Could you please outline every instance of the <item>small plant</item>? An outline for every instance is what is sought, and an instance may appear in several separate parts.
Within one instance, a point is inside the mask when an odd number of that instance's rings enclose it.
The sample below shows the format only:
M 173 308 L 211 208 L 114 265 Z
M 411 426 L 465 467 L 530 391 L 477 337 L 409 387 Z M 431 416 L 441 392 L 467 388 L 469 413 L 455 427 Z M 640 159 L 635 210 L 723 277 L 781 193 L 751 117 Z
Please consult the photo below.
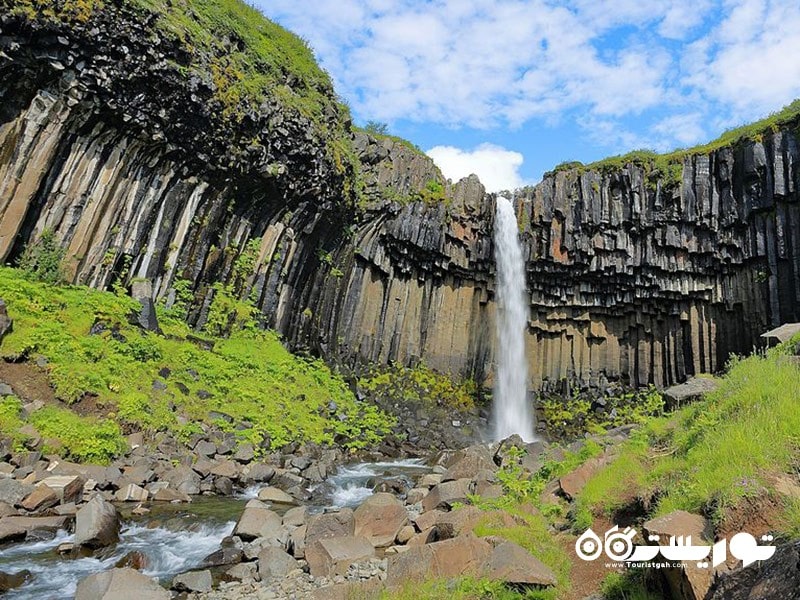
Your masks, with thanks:
M 19 267 L 27 276 L 35 280 L 51 284 L 63 283 L 64 278 L 63 262 L 66 250 L 59 244 L 54 232 L 50 229 L 44 229 L 36 241 L 26 247 L 19 261 Z
M 375 135 L 379 135 L 383 136 L 388 134 L 388 125 L 385 123 L 371 120 L 366 123 L 364 130 L 368 133 Z

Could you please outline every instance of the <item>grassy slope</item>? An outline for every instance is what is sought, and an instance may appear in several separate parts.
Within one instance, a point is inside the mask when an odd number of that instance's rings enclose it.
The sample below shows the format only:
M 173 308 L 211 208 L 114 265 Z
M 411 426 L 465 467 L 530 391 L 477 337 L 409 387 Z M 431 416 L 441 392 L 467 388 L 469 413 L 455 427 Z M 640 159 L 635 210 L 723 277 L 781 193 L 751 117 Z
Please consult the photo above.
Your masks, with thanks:
M 15 329 L 1 342 L 0 356 L 46 357 L 51 381 L 63 405 L 46 409 L 44 416 L 93 433 L 100 427 L 109 440 L 88 451 L 69 436 L 60 436 L 56 426 L 44 431 L 37 412 L 31 418 L 44 437 L 57 437 L 75 459 L 106 460 L 119 451 L 117 426 L 88 418 L 82 426 L 65 406 L 90 393 L 113 421 L 151 431 L 167 430 L 184 437 L 198 431 L 200 422 L 209 421 L 209 411 L 221 412 L 250 427 L 235 431 L 239 437 L 259 444 L 266 436 L 276 448 L 294 440 L 327 443 L 336 441 L 351 448 L 377 441 L 390 428 L 391 420 L 372 407 L 357 402 L 341 377 L 332 373 L 321 361 L 301 359 L 287 352 L 273 332 L 240 331 L 225 339 L 203 336 L 215 346 L 209 352 L 186 338 L 193 334 L 181 320 L 161 311 L 160 320 L 165 336 L 147 333 L 128 323 L 127 316 L 137 305 L 129 298 L 78 286 L 54 286 L 28 281 L 16 269 L 0 268 L 0 296 L 7 302 Z M 20 423 L 14 400 L 5 399 L 0 407 L 0 423 L 4 432 L 19 430 Z M 110 327 L 98 336 L 88 334 L 93 323 L 99 319 Z M 154 389 L 153 384 L 158 379 L 167 385 L 165 390 Z M 219 427 L 233 429 L 234 425 L 218 419 Z M 171 371 L 168 377 L 161 377 L 158 372 L 165 368 Z M 330 401 L 336 402 L 336 411 L 328 411 Z M 202 389 L 209 397 L 197 396 Z
M 724 526 L 731 513 L 750 501 L 762 502 L 768 499 L 780 506 L 780 514 L 774 524 L 775 528 L 793 537 L 800 535 L 800 505 L 775 493 L 773 486 L 775 477 L 787 474 L 796 480 L 800 461 L 800 368 L 786 356 L 797 341 L 769 350 L 766 354 L 733 360 L 718 390 L 701 401 L 668 416 L 651 420 L 623 447 L 619 458 L 590 481 L 580 496 L 576 524 L 578 529 L 588 526 L 594 514 L 610 514 L 638 499 L 652 504 L 651 514 L 660 515 L 679 509 L 707 514 L 719 526 Z
M 800 98 L 780 110 L 759 121 L 729 130 L 716 139 L 706 144 L 662 154 L 647 150 L 636 150 L 622 155 L 610 157 L 584 165 L 577 161 L 568 161 L 557 166 L 550 173 L 573 170 L 581 173 L 587 171 L 598 171 L 605 174 L 618 171 L 630 164 L 646 167 L 653 177 L 659 177 L 669 184 L 679 181 L 684 160 L 688 157 L 707 154 L 728 146 L 734 146 L 745 141 L 760 141 L 764 134 L 776 131 L 781 127 L 795 126 L 800 118 Z

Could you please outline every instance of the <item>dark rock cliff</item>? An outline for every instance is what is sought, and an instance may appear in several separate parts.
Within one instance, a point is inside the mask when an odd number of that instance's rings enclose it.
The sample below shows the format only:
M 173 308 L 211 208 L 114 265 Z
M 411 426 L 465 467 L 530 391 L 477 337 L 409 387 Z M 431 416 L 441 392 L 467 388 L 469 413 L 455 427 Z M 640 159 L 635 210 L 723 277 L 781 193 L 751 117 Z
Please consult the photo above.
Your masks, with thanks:
M 217 281 L 231 281 L 237 257 L 250 250 L 255 265 L 237 289 L 261 308 L 265 324 L 282 332 L 290 343 L 347 364 L 423 361 L 433 368 L 491 383 L 494 325 L 492 234 L 494 202 L 475 177 L 450 185 L 427 157 L 398 140 L 355 133 L 346 142 L 356 159 L 354 168 L 342 163 L 326 137 L 346 120 L 334 100 L 317 120 L 287 108 L 276 94 L 234 120 L 221 120 L 213 81 L 185 68 L 193 59 L 182 44 L 155 34 L 152 15 L 120 1 L 77 25 L 27 19 L 5 11 L 0 20 L 0 260 L 13 261 L 31 239 L 48 227 L 67 248 L 69 275 L 73 281 L 104 288 L 120 278 L 151 280 L 155 297 L 170 303 L 177 278 L 188 280 L 198 299 L 189 319 L 202 326 Z M 800 318 L 800 217 L 797 134 L 788 126 L 707 154 L 687 154 L 679 182 L 659 177 L 646 165 L 629 164 L 613 169 L 576 168 L 555 173 L 516 197 L 525 250 L 531 307 L 528 353 L 532 388 L 552 388 L 567 380 L 600 387 L 610 380 L 633 385 L 666 385 L 694 373 L 719 369 L 731 352 L 748 352 L 766 327 Z

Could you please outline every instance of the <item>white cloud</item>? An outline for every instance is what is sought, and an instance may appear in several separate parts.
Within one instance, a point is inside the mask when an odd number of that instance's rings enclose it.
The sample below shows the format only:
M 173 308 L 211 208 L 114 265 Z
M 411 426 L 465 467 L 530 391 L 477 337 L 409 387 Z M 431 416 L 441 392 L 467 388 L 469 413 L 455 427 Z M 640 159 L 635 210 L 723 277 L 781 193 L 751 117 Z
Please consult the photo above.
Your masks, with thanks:
M 493 144 L 484 143 L 469 151 L 464 150 L 451 146 L 436 146 L 426 152 L 439 167 L 447 178 L 456 181 L 475 173 L 489 192 L 496 192 L 506 190 L 511 190 L 521 187 L 526 183 L 520 175 L 519 171 L 524 159 L 522 154 Z
M 294 0 L 259 0 L 266 14 L 308 39 L 359 121 L 376 120 L 391 123 L 400 119 L 451 127 L 506 129 L 520 127 L 533 120 L 545 124 L 560 123 L 574 115 L 586 138 L 615 153 L 637 147 L 670 148 L 700 141 L 723 124 L 740 123 L 757 118 L 800 95 L 800 3 L 781 0 L 475 0 L 318 0 L 309 3 Z

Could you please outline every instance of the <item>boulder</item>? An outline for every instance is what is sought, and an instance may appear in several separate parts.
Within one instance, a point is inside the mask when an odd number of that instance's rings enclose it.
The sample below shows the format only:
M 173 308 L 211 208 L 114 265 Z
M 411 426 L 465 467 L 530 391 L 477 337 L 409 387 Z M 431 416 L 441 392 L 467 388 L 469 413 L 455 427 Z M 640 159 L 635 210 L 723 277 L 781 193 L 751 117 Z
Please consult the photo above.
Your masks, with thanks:
M 312 577 L 331 577 L 337 575 L 345 575 L 350 565 L 371 558 L 376 554 L 374 548 L 367 538 L 352 536 L 343 536 L 339 537 L 329 537 L 318 539 L 306 547 L 305 555 Z
M 688 402 L 701 399 L 705 395 L 714 391 L 718 388 L 719 383 L 716 379 L 709 377 L 694 377 L 684 383 L 670 387 L 662 392 L 667 407 L 672 408 L 676 408 Z
M 0 478 L 0 501 L 15 507 L 25 498 L 34 491 L 34 487 L 28 484 L 24 484 L 14 479 L 5 478 Z
M 405 544 L 414 537 L 416 531 L 414 527 L 410 525 L 403 526 L 398 533 L 395 540 L 397 544 Z
M 202 570 L 200 571 L 191 571 L 175 576 L 172 581 L 172 589 L 181 592 L 207 592 L 211 591 L 213 582 L 210 570 Z
M 115 495 L 115 500 L 122 502 L 145 502 L 148 498 L 148 491 L 137 485 L 131 483 L 117 491 Z
M 448 540 L 435 542 L 429 544 L 410 547 L 408 551 L 389 556 L 387 568 L 387 585 L 393 587 L 434 578 L 453 578 L 465 575 L 478 575 L 492 554 L 493 548 L 489 543 L 472 535 L 466 535 Z
M 486 563 L 482 566 L 480 575 L 490 580 L 497 580 L 514 585 L 554 586 L 557 582 L 555 575 L 552 570 L 532 555 L 524 548 L 512 542 L 503 541 L 494 548 Z
M 185 494 L 190 495 L 196 495 L 200 493 L 200 477 L 191 467 L 184 465 L 180 465 L 161 478 L 169 482 L 169 487 Z
M 248 463 L 254 459 L 255 453 L 253 445 L 250 443 L 241 443 L 238 447 L 234 455 L 234 460 L 244 463 Z
M 275 476 L 275 469 L 267 464 L 261 463 L 251 463 L 245 467 L 240 478 L 247 484 L 268 482 Z
M 258 492 L 258 499 L 262 501 L 278 504 L 296 505 L 297 501 L 292 496 L 277 488 L 273 487 L 265 487 Z
M 171 488 L 161 488 L 156 490 L 153 494 L 152 500 L 160 502 L 164 502 L 179 503 L 179 502 L 188 503 L 192 501 L 190 496 L 187 494 Z
M 258 500 L 249 500 L 232 534 L 247 542 L 258 538 L 267 538 L 271 544 L 286 547 L 289 537 L 288 531 L 283 526 L 281 517 L 266 505 Z
M 304 525 L 308 517 L 308 511 L 306 506 L 299 506 L 289 509 L 283 516 L 283 525 L 287 527 L 298 527 Z
M 54 490 L 58 496 L 59 503 L 66 504 L 73 502 L 77 503 L 82 500 L 84 487 L 86 483 L 86 478 L 81 475 L 64 475 L 60 476 L 51 476 L 44 479 L 39 484 L 45 485 Z
M 439 508 L 451 508 L 454 503 L 466 503 L 471 492 L 470 490 L 471 480 L 463 478 L 461 479 L 439 483 L 432 488 L 427 496 L 422 501 L 423 512 Z
M 800 593 L 800 541 L 777 546 L 774 556 L 765 561 L 760 561 L 734 571 L 717 575 L 705 599 L 710 600 L 752 600 L 756 599 L 783 600 L 798 600 Z
M 239 464 L 231 460 L 222 460 L 210 470 L 211 474 L 217 477 L 225 477 L 231 479 L 238 479 L 240 471 L 240 467 Z
M 443 540 L 454 538 L 458 536 L 472 531 L 484 515 L 483 511 L 473 506 L 466 506 L 446 513 L 440 513 L 434 524 L 438 539 Z
M 678 510 L 658 518 L 652 519 L 644 523 L 643 529 L 646 536 L 659 536 L 658 545 L 666 545 L 670 543 L 670 537 L 691 537 L 691 545 L 712 545 L 708 540 L 714 540 L 714 535 L 711 527 L 704 517 L 684 511 Z M 690 561 L 683 561 L 682 567 L 664 568 L 659 570 L 671 591 L 673 597 L 680 600 L 701 600 L 705 598 L 713 580 L 713 571 L 708 568 L 698 568 L 697 563 Z
M 369 540 L 372 545 L 378 548 L 392 545 L 399 532 L 408 522 L 408 517 L 405 507 L 395 496 L 387 493 L 377 493 L 367 498 L 354 512 L 354 534 Z
M 65 516 L 37 517 L 13 516 L 0 517 L 0 543 L 10 542 L 27 538 L 33 538 L 40 537 L 37 533 L 42 532 L 48 534 L 52 534 L 62 529 L 65 529 L 70 521 L 70 517 Z
M 309 518 L 307 523 L 305 540 L 306 546 L 320 539 L 331 537 L 354 536 L 355 530 L 354 513 L 352 509 L 346 508 L 337 512 L 318 514 Z
M 0 596 L 13 589 L 20 587 L 32 579 L 33 576 L 29 570 L 23 570 L 12 574 L 0 571 Z
M 558 480 L 560 493 L 569 500 L 575 499 L 591 477 L 601 470 L 610 460 L 609 456 L 604 455 L 599 457 L 589 459 L 573 471 L 565 475 Z
M 120 526 L 118 513 L 115 507 L 100 496 L 96 494 L 92 499 L 78 510 L 76 514 L 75 537 L 75 543 L 93 548 L 105 547 L 117 542 L 119 538 L 119 532 Z
M 247 563 L 241 563 L 234 565 L 229 568 L 222 574 L 221 578 L 223 581 L 244 582 L 252 582 L 259 579 L 258 570 L 258 563 L 254 562 L 249 562 Z
M 20 503 L 21 507 L 30 512 L 42 510 L 55 506 L 59 501 L 57 493 L 51 488 L 46 485 L 40 484 Z
M 275 577 L 281 578 L 293 571 L 300 568 L 300 564 L 291 556 L 281 549 L 276 547 L 266 547 L 258 554 L 258 573 L 262 581 Z
M 218 567 L 228 565 L 234 565 L 240 563 L 243 558 L 243 554 L 242 549 L 230 546 L 226 546 L 210 554 L 201 562 L 200 567 L 207 568 Z
M 127 568 L 115 569 L 91 575 L 79 581 L 74 600 L 167 600 L 171 599 L 171 594 L 163 588 L 153 579 L 144 575 L 133 569 Z
M 441 481 L 445 482 L 460 479 L 472 479 L 479 471 L 486 470 L 494 471 L 498 466 L 494 463 L 492 455 L 488 447 L 481 445 L 476 445 L 460 450 L 454 454 L 446 464 L 447 469 L 442 475 Z

